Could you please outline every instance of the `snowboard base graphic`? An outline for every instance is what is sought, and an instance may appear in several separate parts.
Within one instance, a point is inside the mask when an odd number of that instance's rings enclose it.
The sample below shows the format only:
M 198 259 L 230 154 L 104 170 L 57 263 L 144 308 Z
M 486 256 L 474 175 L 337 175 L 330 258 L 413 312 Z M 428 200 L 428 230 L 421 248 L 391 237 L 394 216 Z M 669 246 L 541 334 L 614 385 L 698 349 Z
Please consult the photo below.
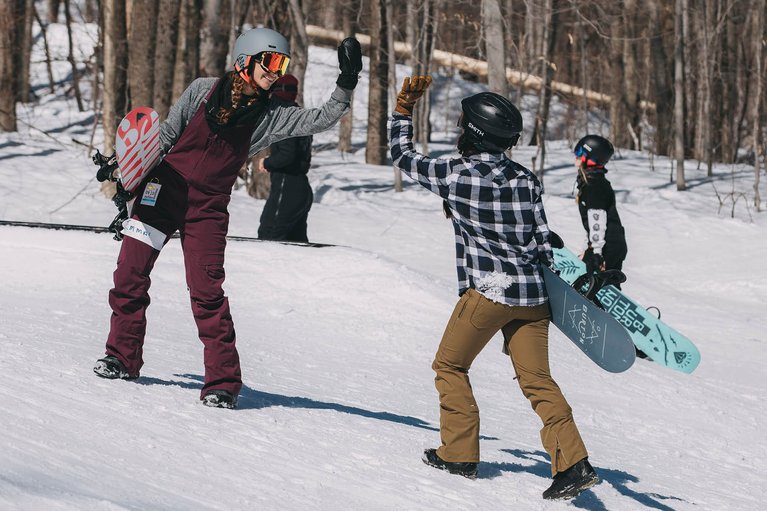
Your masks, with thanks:
M 606 371 L 615 373 L 622 372 L 631 367 L 635 360 L 635 349 L 630 336 L 626 331 L 613 317 L 583 296 L 549 268 L 544 266 L 543 273 L 552 316 L 551 321 L 593 361 Z
M 700 352 L 689 339 L 663 322 L 613 285 L 607 285 L 598 291 L 595 298 L 602 308 L 620 323 L 630 336 L 635 346 L 656 363 L 686 373 L 691 373 L 700 363 Z M 559 270 L 561 278 L 570 284 L 586 272 L 585 264 L 571 251 L 566 248 L 553 248 L 555 267 Z
M 116 134 L 115 146 L 120 182 L 125 190 L 132 192 L 140 185 L 144 177 L 159 161 L 161 155 L 160 148 L 160 124 L 158 112 L 149 107 L 140 107 L 130 111 L 122 120 L 118 126 Z

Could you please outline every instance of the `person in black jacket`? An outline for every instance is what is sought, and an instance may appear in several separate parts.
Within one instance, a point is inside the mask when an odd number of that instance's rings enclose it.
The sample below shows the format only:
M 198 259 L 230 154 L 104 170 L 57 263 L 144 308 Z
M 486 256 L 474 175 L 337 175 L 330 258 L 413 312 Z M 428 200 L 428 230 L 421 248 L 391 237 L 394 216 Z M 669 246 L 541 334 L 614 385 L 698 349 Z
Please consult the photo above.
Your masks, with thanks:
M 270 146 L 270 156 L 258 161 L 258 172 L 270 172 L 271 189 L 260 218 L 258 233 L 258 239 L 303 242 L 308 242 L 307 231 L 307 219 L 313 200 L 313 192 L 308 180 L 307 175 L 311 160 L 312 136 L 306 136 L 285 139 Z M 298 81 L 293 75 L 287 74 L 278 79 L 270 90 L 272 96 L 277 97 L 295 106 L 298 89 Z
M 614 190 L 605 176 L 607 172 L 605 166 L 614 153 L 613 145 L 606 138 L 596 135 L 587 135 L 577 143 L 574 150 L 578 172 L 577 179 L 577 202 L 583 225 L 588 235 L 588 247 L 582 256 L 589 273 L 613 269 L 620 270 L 627 255 L 627 247 L 624 230 L 617 210 Z

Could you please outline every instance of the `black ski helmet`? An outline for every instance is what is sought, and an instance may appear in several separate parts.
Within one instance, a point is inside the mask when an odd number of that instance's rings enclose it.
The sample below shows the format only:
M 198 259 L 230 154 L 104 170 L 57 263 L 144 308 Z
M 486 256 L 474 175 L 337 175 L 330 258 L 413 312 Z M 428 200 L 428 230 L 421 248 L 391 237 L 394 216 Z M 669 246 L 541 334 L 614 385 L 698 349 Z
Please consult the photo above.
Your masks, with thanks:
M 578 141 L 574 149 L 575 156 L 580 159 L 588 166 L 595 166 L 602 167 L 606 165 L 614 153 L 614 148 L 610 141 L 605 138 L 598 135 L 587 135 Z
M 464 136 L 479 149 L 490 152 L 501 152 L 517 143 L 523 128 L 523 121 L 520 112 L 507 98 L 492 92 L 483 92 L 463 99 L 461 103 L 462 107 L 462 115 L 458 125 L 464 129 Z

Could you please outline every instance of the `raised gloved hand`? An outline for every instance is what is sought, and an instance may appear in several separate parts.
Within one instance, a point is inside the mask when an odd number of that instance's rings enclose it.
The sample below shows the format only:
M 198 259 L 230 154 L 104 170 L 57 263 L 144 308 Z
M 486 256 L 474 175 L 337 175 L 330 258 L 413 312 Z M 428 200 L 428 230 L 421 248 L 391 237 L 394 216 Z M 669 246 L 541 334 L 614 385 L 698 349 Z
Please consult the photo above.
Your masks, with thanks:
M 432 78 L 429 74 L 424 76 L 419 76 L 405 77 L 403 83 L 401 90 L 396 99 L 395 111 L 403 115 L 412 116 L 414 105 L 418 101 L 428 88 L 432 82 Z
M 587 250 L 584 254 L 583 260 L 586 265 L 587 272 L 588 274 L 601 272 L 604 268 L 603 267 L 604 261 L 602 255 L 595 253 L 591 250 Z
M 342 41 L 338 48 L 338 55 L 340 74 L 337 80 L 336 84 L 341 87 L 347 89 L 352 90 L 356 87 L 358 80 L 358 76 L 362 68 L 362 54 L 360 44 L 356 38 L 352 37 L 348 37 Z

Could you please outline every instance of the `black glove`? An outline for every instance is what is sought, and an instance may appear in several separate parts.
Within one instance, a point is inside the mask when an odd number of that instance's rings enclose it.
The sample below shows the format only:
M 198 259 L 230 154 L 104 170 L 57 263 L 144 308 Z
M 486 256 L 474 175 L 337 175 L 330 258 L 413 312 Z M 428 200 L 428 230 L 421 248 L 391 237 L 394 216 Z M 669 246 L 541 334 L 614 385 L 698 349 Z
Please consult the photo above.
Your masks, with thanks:
M 342 41 L 338 48 L 338 55 L 340 74 L 337 80 L 336 84 L 341 87 L 352 91 L 356 87 L 358 80 L 358 76 L 362 68 L 362 56 L 360 44 L 355 37 L 348 37 Z
M 550 231 L 550 244 L 552 248 L 555 248 L 560 249 L 564 248 L 564 243 L 562 239 L 558 234 L 553 231 Z
M 602 271 L 602 266 L 604 261 L 601 254 L 597 254 L 590 250 L 589 250 L 584 253 L 583 261 L 586 265 L 587 273 L 589 274 L 594 273 L 598 273 Z

